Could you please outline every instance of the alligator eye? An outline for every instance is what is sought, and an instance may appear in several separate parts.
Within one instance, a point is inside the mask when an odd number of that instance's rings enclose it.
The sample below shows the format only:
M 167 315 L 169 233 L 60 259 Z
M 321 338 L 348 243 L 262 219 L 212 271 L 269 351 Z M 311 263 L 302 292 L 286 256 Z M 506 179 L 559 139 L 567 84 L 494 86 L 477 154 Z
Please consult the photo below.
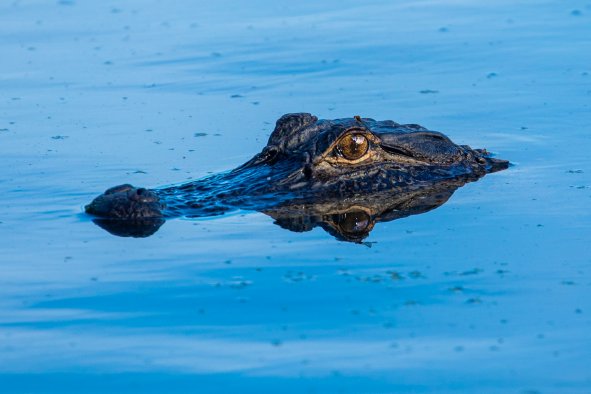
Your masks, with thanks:
M 337 150 L 339 154 L 343 157 L 348 160 L 355 160 L 359 159 L 364 156 L 367 152 L 369 147 L 369 142 L 366 136 L 363 135 L 363 134 L 355 133 L 345 135 L 338 143 L 337 146 Z

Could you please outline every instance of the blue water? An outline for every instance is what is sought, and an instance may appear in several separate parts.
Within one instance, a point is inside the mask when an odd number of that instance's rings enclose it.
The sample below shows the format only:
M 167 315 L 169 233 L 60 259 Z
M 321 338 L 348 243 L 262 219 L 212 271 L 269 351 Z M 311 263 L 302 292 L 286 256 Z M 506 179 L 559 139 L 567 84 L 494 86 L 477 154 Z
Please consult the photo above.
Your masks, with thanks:
M 591 4 L 590 0 L 546 1 L 300 1 L 200 2 L 31 0 L 0 3 L 0 213 L 0 389 L 2 393 L 270 392 L 591 393 L 591 258 L 588 245 L 591 238 Z M 428 213 L 377 225 L 364 244 L 341 243 L 319 228 L 303 233 L 287 232 L 262 213 L 242 211 L 215 218 L 170 220 L 152 237 L 139 239 L 114 237 L 97 226 L 82 212 L 84 204 L 108 187 L 125 182 L 150 187 L 180 182 L 236 167 L 260 151 L 280 114 L 304 111 L 325 118 L 361 116 L 419 124 L 445 132 L 456 142 L 489 149 L 515 166 L 459 189 L 446 205 Z

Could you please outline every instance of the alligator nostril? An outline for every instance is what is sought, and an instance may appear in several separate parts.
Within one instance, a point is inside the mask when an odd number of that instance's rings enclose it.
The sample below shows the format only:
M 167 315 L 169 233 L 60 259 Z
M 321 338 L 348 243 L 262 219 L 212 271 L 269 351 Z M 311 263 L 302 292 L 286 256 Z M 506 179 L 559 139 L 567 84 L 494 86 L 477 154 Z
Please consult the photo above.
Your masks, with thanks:
M 150 191 L 149 189 L 143 188 L 134 188 L 128 191 L 127 197 L 131 200 L 133 201 L 144 202 L 149 202 L 153 199 L 153 195 Z

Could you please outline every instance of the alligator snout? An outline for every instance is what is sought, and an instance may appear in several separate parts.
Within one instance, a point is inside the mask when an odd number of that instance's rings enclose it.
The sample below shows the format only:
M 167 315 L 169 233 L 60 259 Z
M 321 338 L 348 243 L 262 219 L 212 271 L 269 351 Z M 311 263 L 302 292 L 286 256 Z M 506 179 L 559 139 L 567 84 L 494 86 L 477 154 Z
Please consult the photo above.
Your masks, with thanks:
M 160 200 L 156 193 L 145 188 L 137 188 L 129 184 L 125 184 L 110 188 L 101 195 L 97 197 L 89 204 L 85 208 L 87 213 L 100 217 L 120 219 L 136 219 L 159 218 L 163 216 L 162 212 L 165 206 Z

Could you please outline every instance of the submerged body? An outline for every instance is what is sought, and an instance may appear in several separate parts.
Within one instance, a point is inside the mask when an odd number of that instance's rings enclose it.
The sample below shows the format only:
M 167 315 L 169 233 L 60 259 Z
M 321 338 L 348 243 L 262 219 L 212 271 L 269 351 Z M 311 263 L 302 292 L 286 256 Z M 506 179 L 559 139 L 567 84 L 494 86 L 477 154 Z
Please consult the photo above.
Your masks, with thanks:
M 100 217 L 118 221 L 114 225 L 124 228 L 131 222 L 154 220 L 162 223 L 164 218 L 179 216 L 197 217 L 217 215 L 233 209 L 248 209 L 275 213 L 298 207 L 308 211 L 310 206 L 330 206 L 369 201 L 373 204 L 388 206 L 388 202 L 402 196 L 421 194 L 430 189 L 439 190 L 443 185 L 454 190 L 463 184 L 477 179 L 488 173 L 507 168 L 509 162 L 491 158 L 486 151 L 455 144 L 444 135 L 413 124 L 403 125 L 390 121 L 377 121 L 358 117 L 332 120 L 320 120 L 309 114 L 286 114 L 279 119 L 266 147 L 245 164 L 231 171 L 214 175 L 181 185 L 150 190 L 126 185 L 117 186 L 108 190 L 86 206 L 86 212 Z

